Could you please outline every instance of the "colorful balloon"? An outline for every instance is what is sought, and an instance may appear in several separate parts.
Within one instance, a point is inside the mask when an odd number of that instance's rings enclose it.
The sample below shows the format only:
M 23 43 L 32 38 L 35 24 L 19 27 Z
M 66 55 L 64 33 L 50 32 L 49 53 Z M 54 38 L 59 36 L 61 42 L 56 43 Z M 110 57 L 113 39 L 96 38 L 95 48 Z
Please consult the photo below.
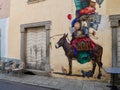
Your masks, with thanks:
M 102 4 L 104 0 L 96 0 L 96 1 L 99 6 L 99 8 L 101 8 L 101 4 Z
M 76 17 L 75 20 L 74 18 L 71 24 L 72 27 L 74 27 L 74 25 L 77 21 Z
M 75 6 L 76 6 L 76 10 L 81 10 L 82 9 L 81 4 L 81 0 L 74 0 Z
M 72 15 L 70 14 L 68 14 L 67 17 L 70 21 L 72 19 Z
M 76 6 L 76 10 L 80 10 L 84 8 L 89 6 L 91 0 L 74 0 L 75 6 Z
M 89 15 L 87 14 L 91 14 L 95 13 L 95 11 L 96 9 L 90 6 L 85 8 L 81 10 L 80 11 L 80 15 L 86 14 Z

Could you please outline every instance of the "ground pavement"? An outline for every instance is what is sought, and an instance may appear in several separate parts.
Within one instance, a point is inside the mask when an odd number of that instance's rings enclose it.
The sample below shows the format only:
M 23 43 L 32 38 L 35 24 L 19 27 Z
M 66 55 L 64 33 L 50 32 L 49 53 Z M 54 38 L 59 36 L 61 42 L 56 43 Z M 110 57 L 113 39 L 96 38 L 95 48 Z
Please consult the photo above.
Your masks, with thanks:
M 25 84 L 17 82 L 10 81 L 6 80 L 0 80 L 0 90 L 55 90 L 55 89 L 43 87 L 32 85 Z
M 0 73 L 0 79 L 2 80 L 6 80 L 18 82 L 25 84 L 35 85 L 43 87 L 47 87 L 52 89 L 55 90 L 53 89 L 60 90 L 111 90 L 107 87 L 105 86 L 109 84 L 108 83 L 104 83 L 99 81 L 100 82 L 96 81 L 80 80 L 67 79 L 63 78 L 59 78 L 47 77 L 43 76 L 31 75 L 26 75 L 18 76 L 8 75 Z

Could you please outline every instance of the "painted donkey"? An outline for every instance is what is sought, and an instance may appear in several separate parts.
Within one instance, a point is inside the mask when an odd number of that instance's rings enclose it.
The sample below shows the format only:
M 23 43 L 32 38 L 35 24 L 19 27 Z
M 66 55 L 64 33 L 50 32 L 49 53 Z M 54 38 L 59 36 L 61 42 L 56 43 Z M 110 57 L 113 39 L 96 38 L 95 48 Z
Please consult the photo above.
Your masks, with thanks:
M 75 57 L 73 49 L 71 47 L 70 43 L 68 43 L 66 39 L 68 35 L 69 34 L 64 34 L 62 38 L 60 38 L 60 39 L 55 46 L 56 48 L 63 47 L 64 51 L 65 51 L 65 55 L 67 56 L 69 64 L 69 71 L 68 75 L 71 75 L 72 73 L 72 61 L 74 58 L 77 59 L 77 57 Z M 98 65 L 99 69 L 99 73 L 97 77 L 99 79 L 100 79 L 102 75 L 101 71 L 102 65 L 101 59 L 102 57 L 103 49 L 100 45 L 96 44 L 96 45 L 92 51 L 94 53 L 90 55 L 90 58 L 92 61 L 93 66 L 92 71 L 92 76 L 94 74 L 96 67 L 96 62 Z

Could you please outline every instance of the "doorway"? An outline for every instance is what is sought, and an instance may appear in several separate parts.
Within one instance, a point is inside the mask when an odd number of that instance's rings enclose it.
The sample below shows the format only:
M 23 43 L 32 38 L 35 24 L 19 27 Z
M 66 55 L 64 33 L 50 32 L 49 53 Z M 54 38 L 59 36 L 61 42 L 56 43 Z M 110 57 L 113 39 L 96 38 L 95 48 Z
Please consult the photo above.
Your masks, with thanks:
M 36 74 L 43 75 L 50 75 L 51 71 L 50 64 L 50 55 L 49 44 L 50 40 L 49 42 L 50 36 L 50 29 L 51 21 L 47 21 L 43 22 L 39 22 L 26 24 L 22 24 L 21 27 L 21 59 L 25 64 L 25 69 L 28 71 L 30 71 Z
M 36 27 L 34 28 L 28 28 L 26 31 L 26 47 L 25 45 L 26 49 L 26 68 L 31 69 L 37 70 L 41 70 L 44 71 L 45 69 L 46 52 L 46 32 L 45 27 Z

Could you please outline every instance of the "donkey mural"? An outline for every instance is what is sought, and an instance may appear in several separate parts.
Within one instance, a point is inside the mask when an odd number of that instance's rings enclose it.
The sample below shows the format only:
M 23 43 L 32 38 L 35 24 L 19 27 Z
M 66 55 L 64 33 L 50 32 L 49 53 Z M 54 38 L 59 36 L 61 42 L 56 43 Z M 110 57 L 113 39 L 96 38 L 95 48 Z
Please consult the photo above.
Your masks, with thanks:
M 68 75 L 71 75 L 72 73 L 72 60 L 76 59 L 78 58 L 74 55 L 74 51 L 71 47 L 71 44 L 69 43 L 68 42 L 66 39 L 68 35 L 69 34 L 64 34 L 63 37 L 60 38 L 60 39 L 55 46 L 56 48 L 63 47 L 64 52 L 65 50 L 65 55 L 67 56 L 69 64 L 69 70 Z M 97 78 L 100 79 L 102 75 L 101 71 L 102 65 L 101 59 L 102 57 L 103 49 L 100 45 L 96 44 L 92 51 L 91 50 L 92 54 L 90 54 L 90 60 L 92 60 L 92 64 L 93 66 L 92 71 L 92 75 L 91 75 L 92 77 L 94 73 L 96 68 L 96 64 L 97 64 L 99 68 L 99 72 Z

